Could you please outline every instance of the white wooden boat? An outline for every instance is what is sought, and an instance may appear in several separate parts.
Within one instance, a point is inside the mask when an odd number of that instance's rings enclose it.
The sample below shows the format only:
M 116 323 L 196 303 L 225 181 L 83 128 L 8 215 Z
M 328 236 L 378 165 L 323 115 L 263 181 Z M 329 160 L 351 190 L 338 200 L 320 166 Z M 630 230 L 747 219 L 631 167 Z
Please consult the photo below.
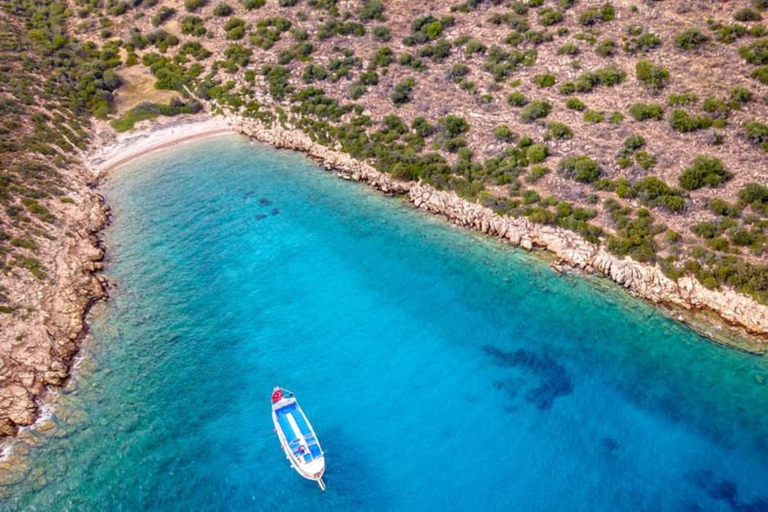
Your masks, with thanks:
M 283 450 L 292 467 L 303 477 L 307 479 L 317 481 L 321 489 L 325 491 L 325 484 L 322 479 L 325 469 L 324 453 L 311 425 L 292 392 L 275 387 L 272 394 L 272 416 L 275 428 Z

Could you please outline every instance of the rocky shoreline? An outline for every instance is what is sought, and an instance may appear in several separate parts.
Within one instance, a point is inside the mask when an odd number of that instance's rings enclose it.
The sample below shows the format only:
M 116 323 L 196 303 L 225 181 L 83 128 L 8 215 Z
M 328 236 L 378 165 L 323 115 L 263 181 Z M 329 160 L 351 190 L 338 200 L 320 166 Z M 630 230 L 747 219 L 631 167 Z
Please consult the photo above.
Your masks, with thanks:
M 417 208 L 444 217 L 454 224 L 505 240 L 513 245 L 529 250 L 536 248 L 551 252 L 557 260 L 556 267 L 569 267 L 609 278 L 639 297 L 660 305 L 670 306 L 678 310 L 713 312 L 729 325 L 744 330 L 739 333 L 750 338 L 746 344 L 736 344 L 727 336 L 719 336 L 707 329 L 706 335 L 720 342 L 753 352 L 763 353 L 768 349 L 768 306 L 761 305 L 748 296 L 729 289 L 719 291 L 709 290 L 692 277 L 686 276 L 675 281 L 666 276 L 659 267 L 616 257 L 598 245 L 587 241 L 577 234 L 562 228 L 532 223 L 528 219 L 500 216 L 488 208 L 468 201 L 449 191 L 440 191 L 429 185 L 412 182 L 401 182 L 346 154 L 315 143 L 300 130 L 277 127 L 266 127 L 259 122 L 237 118 L 230 121 L 232 127 L 251 138 L 275 147 L 303 152 L 344 178 L 364 182 L 383 193 L 403 195 Z

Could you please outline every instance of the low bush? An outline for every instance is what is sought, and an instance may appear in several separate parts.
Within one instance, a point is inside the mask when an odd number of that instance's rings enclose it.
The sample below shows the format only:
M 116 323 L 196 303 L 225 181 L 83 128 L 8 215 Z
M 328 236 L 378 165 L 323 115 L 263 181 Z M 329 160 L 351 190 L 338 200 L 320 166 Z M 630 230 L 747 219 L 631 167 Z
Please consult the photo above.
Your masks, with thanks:
M 663 116 L 663 108 L 660 104 L 654 103 L 636 103 L 631 106 L 629 110 L 630 115 L 637 121 L 654 120 L 660 120 Z
M 740 48 L 739 53 L 744 60 L 753 65 L 760 66 L 768 64 L 768 38 L 764 38 L 756 41 L 749 45 Z
M 768 125 L 757 121 L 751 121 L 745 124 L 745 135 L 748 140 L 754 144 L 761 146 L 764 150 L 768 151 Z
M 553 75 L 549 74 L 542 74 L 534 76 L 534 82 L 540 87 L 545 88 L 552 87 L 556 83 L 556 79 Z
M 544 100 L 533 100 L 523 108 L 520 115 L 523 122 L 532 122 L 538 119 L 543 118 L 548 116 L 552 108 L 552 104 Z
M 737 21 L 745 22 L 758 21 L 762 20 L 762 17 L 759 12 L 749 8 L 742 8 L 735 12 L 733 17 Z
M 496 139 L 505 142 L 512 142 L 517 139 L 518 136 L 512 131 L 508 125 L 505 124 L 494 127 L 493 134 Z
M 617 46 L 616 42 L 612 39 L 606 39 L 599 42 L 595 48 L 595 52 L 600 56 L 606 58 L 611 56 L 615 53 Z
M 567 177 L 581 183 L 592 183 L 599 179 L 602 171 L 598 163 L 586 156 L 577 156 L 573 157 L 567 157 L 561 162 L 560 169 L 563 174 Z
M 214 7 L 213 12 L 214 16 L 221 17 L 225 17 L 230 16 L 233 12 L 233 8 L 229 5 L 225 3 L 219 3 Z
M 416 83 L 413 78 L 407 78 L 397 83 L 391 96 L 392 101 L 396 105 L 401 105 L 411 101 L 411 94 Z
M 693 105 L 698 101 L 698 96 L 693 93 L 682 93 L 684 94 L 670 95 L 667 100 L 667 104 L 670 106 Z
M 567 125 L 563 123 L 555 122 L 551 122 L 549 125 L 549 133 L 552 137 L 557 139 L 564 140 L 569 139 L 573 137 L 573 132 L 571 128 Z
M 711 127 L 713 123 L 712 119 L 707 117 L 699 116 L 696 117 L 692 116 L 685 111 L 676 109 L 672 113 L 669 120 L 671 129 L 681 133 L 687 133 Z
M 689 191 L 698 189 L 706 186 L 712 188 L 714 188 L 731 179 L 732 175 L 725 170 L 721 161 L 716 158 L 709 158 L 705 156 L 699 155 L 694 160 L 691 165 L 682 172 L 679 179 L 679 183 L 682 188 Z
M 637 79 L 645 84 L 646 88 L 653 93 L 657 93 L 669 83 L 670 78 L 670 74 L 668 70 L 662 66 L 656 65 L 646 60 L 642 60 L 637 62 L 635 69 Z
M 606 3 L 598 7 L 589 7 L 580 12 L 578 18 L 579 23 L 584 26 L 592 26 L 601 23 L 610 21 L 615 18 L 615 10 L 611 3 Z
M 569 98 L 566 103 L 566 107 L 572 110 L 581 111 L 586 110 L 586 106 L 580 99 L 576 98 Z
M 522 92 L 513 92 L 508 95 L 507 100 L 508 103 L 513 106 L 523 106 L 527 104 L 527 100 Z
M 585 121 L 592 123 L 599 123 L 605 121 L 605 113 L 601 111 L 589 110 L 584 112 L 583 117 Z
M 704 34 L 700 29 L 696 28 L 686 30 L 675 37 L 675 46 L 682 50 L 689 51 L 697 49 L 709 41 L 709 37 Z

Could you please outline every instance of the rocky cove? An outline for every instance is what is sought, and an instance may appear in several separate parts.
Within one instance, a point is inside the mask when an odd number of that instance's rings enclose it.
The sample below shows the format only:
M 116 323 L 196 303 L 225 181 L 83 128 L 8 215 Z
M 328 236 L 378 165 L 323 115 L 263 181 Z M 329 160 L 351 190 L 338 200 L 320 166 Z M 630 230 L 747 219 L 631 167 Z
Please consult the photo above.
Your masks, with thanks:
M 42 284 L 31 276 L 17 281 L 6 292 L 18 301 L 39 305 L 21 320 L 26 324 L 6 322 L 4 336 L 8 343 L 0 374 L 0 436 L 14 436 L 18 427 L 33 424 L 39 414 L 39 401 L 49 386 L 61 386 L 66 381 L 80 342 L 87 333 L 86 315 L 94 302 L 107 296 L 108 282 L 99 274 L 106 253 L 99 234 L 109 221 L 109 208 L 94 187 L 109 169 L 141 154 L 196 137 L 235 130 L 253 139 L 277 148 L 302 152 L 342 178 L 365 183 L 382 193 L 401 196 L 416 208 L 444 217 L 456 225 L 498 238 L 526 250 L 541 249 L 553 255 L 556 269 L 569 268 L 609 278 L 636 296 L 660 305 L 670 306 L 678 320 L 692 320 L 691 325 L 716 341 L 758 353 L 768 349 L 768 308 L 749 297 L 731 290 L 708 290 L 691 276 L 672 281 L 657 267 L 617 257 L 573 232 L 557 227 L 532 223 L 528 219 L 500 216 L 490 209 L 466 200 L 452 192 L 438 190 L 428 184 L 400 181 L 345 153 L 313 142 L 305 133 L 291 127 L 265 126 L 258 121 L 229 116 L 189 135 L 184 126 L 212 122 L 211 117 L 202 117 L 180 122 L 160 123 L 129 137 L 126 143 L 141 146 L 132 157 L 125 146 L 112 147 L 112 160 L 103 154 L 109 152 L 110 137 L 84 157 L 90 163 L 70 184 L 79 203 L 61 205 L 66 223 L 56 228 L 60 233 L 40 253 L 50 255 L 51 278 Z M 714 318 L 678 315 L 685 312 L 712 312 L 737 329 L 734 334 L 711 329 Z M 163 139 L 162 131 L 173 131 L 181 125 L 181 129 L 168 140 Z

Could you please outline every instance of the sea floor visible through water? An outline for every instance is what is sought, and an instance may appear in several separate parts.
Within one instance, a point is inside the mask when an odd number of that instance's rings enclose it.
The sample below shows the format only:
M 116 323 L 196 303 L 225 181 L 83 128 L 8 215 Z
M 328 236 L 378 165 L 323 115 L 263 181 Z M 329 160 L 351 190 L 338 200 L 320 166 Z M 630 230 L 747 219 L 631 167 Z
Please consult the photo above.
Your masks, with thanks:
M 337 179 L 303 156 L 251 143 L 238 135 L 194 142 L 143 157 L 117 170 L 103 187 L 115 218 L 106 235 L 109 257 L 106 276 L 115 284 L 110 301 L 92 319 L 92 339 L 69 386 L 56 393 L 47 426 L 26 431 L 14 448 L 26 452 L 19 478 L 6 478 L 0 507 L 9 510 L 633 510 L 768 510 L 768 359 L 718 346 L 614 286 L 553 272 L 539 259 L 496 241 L 458 229 L 360 185 Z M 327 457 L 327 492 L 298 476 L 288 465 L 272 428 L 269 399 L 275 384 L 294 391 L 318 433 Z

